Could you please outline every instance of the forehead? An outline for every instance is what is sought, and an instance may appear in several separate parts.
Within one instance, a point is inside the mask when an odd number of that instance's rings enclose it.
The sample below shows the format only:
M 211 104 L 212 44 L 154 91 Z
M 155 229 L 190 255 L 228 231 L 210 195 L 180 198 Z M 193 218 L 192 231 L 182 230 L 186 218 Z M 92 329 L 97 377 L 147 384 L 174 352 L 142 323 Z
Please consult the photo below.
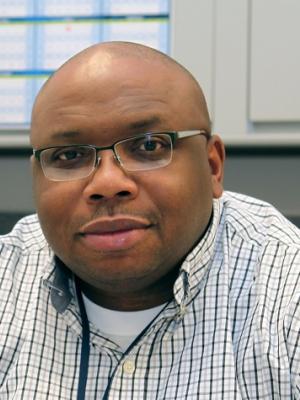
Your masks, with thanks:
M 41 141 L 42 144 L 61 133 L 67 133 L 62 137 L 66 138 L 68 132 L 78 131 L 86 135 L 88 131 L 92 135 L 94 131 L 98 133 L 113 130 L 120 131 L 125 130 L 124 135 L 128 134 L 127 128 L 134 130 L 150 128 L 181 129 L 178 123 L 185 124 L 182 128 L 187 128 L 184 119 L 193 120 L 198 112 L 199 105 L 193 104 L 190 87 L 184 75 L 164 64 L 134 59 L 122 60 L 108 57 L 102 60 L 90 58 L 86 63 L 75 64 L 62 69 L 57 75 L 52 78 L 38 98 L 33 112 L 32 125 L 32 138 L 33 144 Z

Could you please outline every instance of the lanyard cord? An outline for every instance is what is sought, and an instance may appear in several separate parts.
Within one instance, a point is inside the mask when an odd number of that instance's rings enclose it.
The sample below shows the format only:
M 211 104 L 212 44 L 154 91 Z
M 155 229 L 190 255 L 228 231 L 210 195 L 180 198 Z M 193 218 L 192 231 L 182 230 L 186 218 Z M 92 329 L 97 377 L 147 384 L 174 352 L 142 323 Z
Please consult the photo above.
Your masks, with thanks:
M 81 316 L 82 324 L 82 336 L 81 355 L 80 364 L 79 379 L 77 393 L 77 400 L 85 400 L 87 378 L 88 374 L 89 361 L 90 349 L 90 335 L 89 322 L 87 317 L 86 310 L 84 304 L 80 287 L 79 281 L 75 276 L 75 283 L 77 299 L 79 306 Z M 152 320 L 135 339 L 128 348 L 124 354 L 124 356 L 127 355 L 148 329 L 154 320 Z M 110 378 L 102 400 L 108 399 L 108 397 L 114 375 L 116 373 L 117 367 L 114 372 Z
M 88 372 L 89 361 L 90 347 L 89 343 L 90 339 L 90 334 L 89 323 L 86 312 L 79 283 L 77 278 L 75 278 L 76 291 L 78 303 L 79 305 L 82 323 L 82 341 L 81 352 L 80 367 L 78 387 L 77 396 L 77 400 L 85 400 L 86 387 Z

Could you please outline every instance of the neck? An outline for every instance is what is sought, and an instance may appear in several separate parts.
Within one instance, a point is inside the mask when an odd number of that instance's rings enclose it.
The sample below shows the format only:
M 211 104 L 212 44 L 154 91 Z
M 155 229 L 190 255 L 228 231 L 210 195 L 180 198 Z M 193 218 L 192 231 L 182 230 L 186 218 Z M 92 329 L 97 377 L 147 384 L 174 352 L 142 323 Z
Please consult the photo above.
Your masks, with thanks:
M 164 278 L 148 287 L 144 287 L 139 290 L 127 290 L 121 283 L 122 287 L 114 287 L 113 290 L 103 290 L 89 284 L 89 283 L 79 280 L 81 289 L 88 298 L 95 303 L 105 308 L 113 310 L 124 311 L 136 311 L 149 309 L 160 305 L 170 301 L 173 297 L 173 289 L 174 283 L 178 275 L 178 268 L 175 268 Z

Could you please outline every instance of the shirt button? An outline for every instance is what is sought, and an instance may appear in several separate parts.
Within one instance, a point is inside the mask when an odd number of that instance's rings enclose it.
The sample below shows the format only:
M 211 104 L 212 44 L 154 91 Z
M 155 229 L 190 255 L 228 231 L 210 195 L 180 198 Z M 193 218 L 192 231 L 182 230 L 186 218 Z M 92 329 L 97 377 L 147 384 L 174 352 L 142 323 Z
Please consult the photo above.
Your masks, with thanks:
M 128 360 L 124 362 L 123 366 L 123 370 L 126 374 L 131 375 L 132 375 L 135 370 L 135 365 L 133 361 L 132 360 Z

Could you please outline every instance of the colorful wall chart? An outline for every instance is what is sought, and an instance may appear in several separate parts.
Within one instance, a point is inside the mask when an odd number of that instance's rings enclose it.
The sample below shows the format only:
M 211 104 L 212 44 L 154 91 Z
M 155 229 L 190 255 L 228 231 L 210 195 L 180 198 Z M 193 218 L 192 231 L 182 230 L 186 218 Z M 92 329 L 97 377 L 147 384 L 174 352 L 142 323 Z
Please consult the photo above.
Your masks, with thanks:
M 148 45 L 167 53 L 169 52 L 169 0 L 153 0 L 149 1 L 141 0 L 52 0 L 1 0 L 0 7 L 0 129 L 28 127 L 32 105 L 35 97 L 41 86 L 60 65 L 74 54 L 94 43 L 113 40 L 120 40 L 131 41 Z

